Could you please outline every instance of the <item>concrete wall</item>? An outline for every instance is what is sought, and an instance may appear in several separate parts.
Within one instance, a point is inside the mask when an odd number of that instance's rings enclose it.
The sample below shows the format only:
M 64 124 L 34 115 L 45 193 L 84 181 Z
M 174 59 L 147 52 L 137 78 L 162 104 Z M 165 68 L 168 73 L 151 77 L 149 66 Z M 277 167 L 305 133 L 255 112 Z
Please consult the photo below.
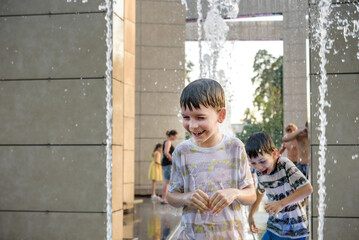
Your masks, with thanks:
M 65 1 L 38 1 L 0 0 L 0 54 L 1 58 L 0 71 L 0 239 L 104 239 L 106 232 L 106 216 L 105 212 L 106 198 L 106 157 L 105 152 L 106 132 L 106 90 L 104 76 L 106 67 L 105 56 L 105 13 L 97 10 L 102 1 L 97 0 L 82 4 L 81 1 L 69 3 Z M 116 2 L 114 19 L 113 86 L 114 123 L 113 170 L 113 239 L 122 239 L 122 201 L 133 202 L 134 167 L 134 103 L 135 27 L 135 1 L 129 0 Z
M 355 5 L 356 4 L 352 3 L 333 6 L 330 18 L 334 20 L 332 25 L 328 30 L 329 38 L 335 40 L 332 48 L 329 54 L 327 54 L 328 62 L 326 66 L 328 74 L 328 94 L 326 98 L 331 104 L 331 108 L 326 108 L 328 125 L 326 129 L 327 144 L 326 181 L 326 189 L 327 193 L 326 202 L 327 206 L 325 214 L 324 239 L 329 240 L 343 239 L 350 240 L 358 239 L 359 219 L 359 209 L 358 204 L 359 194 L 357 190 L 359 182 L 359 158 L 357 157 L 359 150 L 359 110 L 358 106 L 359 98 L 359 62 L 356 54 L 358 50 L 357 44 L 359 40 L 348 36 L 348 42 L 345 42 L 343 35 L 343 30 L 338 29 L 339 23 L 335 20 L 334 16 L 338 15 L 343 19 L 347 19 L 349 23 L 349 30 L 353 30 L 353 20 L 358 20 L 352 17 L 358 15 Z M 318 169 L 318 152 L 319 146 L 317 125 L 319 124 L 319 119 L 317 115 L 318 109 L 318 89 L 320 76 L 318 75 L 320 62 L 317 50 L 310 50 L 311 61 L 310 68 L 310 90 L 311 94 L 310 98 L 311 134 L 311 141 L 312 163 L 313 169 L 312 176 L 314 189 L 312 207 L 312 225 L 313 239 L 317 238 L 318 211 L 317 210 L 318 201 L 316 177 L 316 173 Z M 316 11 L 317 6 L 312 3 L 310 21 L 313 22 L 318 18 Z
M 227 37 L 227 41 L 239 40 L 237 41 L 246 40 L 250 40 L 254 41 L 259 40 L 276 40 L 283 39 L 283 25 L 282 21 L 257 21 L 255 22 L 227 22 L 229 29 Z M 186 41 L 198 41 L 198 35 L 197 22 L 186 22 Z
M 260 14 L 283 13 L 285 8 L 285 4 L 289 1 L 287 0 L 255 0 L 257 1 L 249 0 L 241 0 L 239 4 L 239 11 L 238 15 L 243 16 L 253 15 Z M 197 0 L 193 0 L 191 1 L 187 1 L 189 10 L 186 13 L 186 19 L 197 19 L 198 14 L 197 13 Z M 202 9 L 203 16 L 205 19 L 207 13 L 209 9 L 207 0 L 201 0 Z
M 153 149 L 156 143 L 161 143 L 166 139 L 165 131 L 172 129 L 176 129 L 179 133 L 178 140 L 175 145 L 184 139 L 184 130 L 178 118 L 180 93 L 184 86 L 184 75 L 185 53 L 184 47 L 185 35 L 185 9 L 180 0 L 160 0 L 156 1 L 144 0 L 138 0 L 136 10 L 136 107 L 135 160 L 136 164 L 135 189 L 136 194 L 151 194 L 151 182 L 148 178 L 148 170 Z M 157 184 L 158 190 L 162 187 L 161 183 Z

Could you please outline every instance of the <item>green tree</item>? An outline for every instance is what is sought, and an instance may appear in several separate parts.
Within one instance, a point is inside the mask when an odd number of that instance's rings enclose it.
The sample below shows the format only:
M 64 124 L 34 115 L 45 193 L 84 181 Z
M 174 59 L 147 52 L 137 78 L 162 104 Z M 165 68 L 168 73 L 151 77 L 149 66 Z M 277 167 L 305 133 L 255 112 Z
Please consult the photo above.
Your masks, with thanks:
M 283 134 L 283 56 L 276 58 L 265 50 L 259 50 L 256 54 L 253 67 L 255 75 L 251 80 L 257 87 L 254 94 L 254 98 L 253 102 L 254 106 L 254 110 L 246 109 L 244 119 L 245 125 L 242 132 L 236 136 L 245 142 L 251 134 L 262 130 L 271 136 L 277 148 L 280 147 Z M 254 113 L 259 112 L 262 119 L 257 119 Z

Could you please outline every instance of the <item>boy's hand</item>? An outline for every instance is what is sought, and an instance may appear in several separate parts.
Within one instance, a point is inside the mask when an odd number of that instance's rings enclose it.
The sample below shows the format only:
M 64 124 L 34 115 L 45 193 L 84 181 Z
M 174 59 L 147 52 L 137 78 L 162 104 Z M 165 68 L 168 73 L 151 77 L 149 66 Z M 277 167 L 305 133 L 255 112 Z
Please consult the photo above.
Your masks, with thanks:
M 248 221 L 250 228 L 251 232 L 256 233 L 260 232 L 259 231 L 259 230 L 256 226 L 253 215 L 249 214 Z
M 231 189 L 226 189 L 222 190 L 218 190 L 215 194 L 213 194 L 209 201 L 209 207 L 212 211 L 213 214 L 217 214 L 221 212 L 224 208 L 228 206 L 235 200 L 236 196 L 236 192 Z
M 198 189 L 187 196 L 189 197 L 186 199 L 187 205 L 188 205 L 197 209 L 201 211 L 208 211 L 210 210 L 208 206 L 209 206 L 209 196 L 201 190 L 199 189 Z
M 267 213 L 274 216 L 278 214 L 278 212 L 280 212 L 284 207 L 281 201 L 276 201 L 278 202 L 274 202 L 266 203 L 265 209 Z

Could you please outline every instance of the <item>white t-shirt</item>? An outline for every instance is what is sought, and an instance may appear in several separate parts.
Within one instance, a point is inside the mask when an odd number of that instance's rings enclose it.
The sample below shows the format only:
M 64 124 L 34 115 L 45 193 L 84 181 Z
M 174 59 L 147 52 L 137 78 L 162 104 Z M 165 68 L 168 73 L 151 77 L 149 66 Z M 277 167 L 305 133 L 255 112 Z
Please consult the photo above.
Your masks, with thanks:
M 195 145 L 189 140 L 185 141 L 178 145 L 172 155 L 173 159 L 171 178 L 169 188 L 169 192 L 178 192 L 182 193 L 191 192 L 200 189 L 210 197 L 218 190 L 230 188 L 242 189 L 249 185 L 253 184 L 253 180 L 250 169 L 245 149 L 243 144 L 239 139 L 225 136 L 217 146 L 209 148 L 202 148 Z M 179 238 L 190 239 L 243 239 L 243 223 L 246 224 L 247 219 L 242 219 L 241 208 L 239 201 L 235 201 L 216 216 L 209 212 L 203 212 L 187 206 L 183 207 L 182 222 Z

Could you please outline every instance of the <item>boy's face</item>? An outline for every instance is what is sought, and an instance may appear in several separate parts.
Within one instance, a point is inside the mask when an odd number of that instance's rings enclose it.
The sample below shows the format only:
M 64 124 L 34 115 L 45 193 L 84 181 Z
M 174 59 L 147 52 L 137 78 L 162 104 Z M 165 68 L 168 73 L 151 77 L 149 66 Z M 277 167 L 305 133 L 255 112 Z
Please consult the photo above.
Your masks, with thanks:
M 250 165 L 258 171 L 262 173 L 263 175 L 267 175 L 271 173 L 272 173 L 275 168 L 276 162 L 279 155 L 277 150 L 276 148 L 272 154 L 264 153 L 263 155 L 261 154 L 257 154 L 259 155 L 255 158 L 250 158 L 249 161 Z
M 206 108 L 206 107 L 201 105 L 199 109 L 192 108 L 192 112 L 189 108 L 181 108 L 181 112 L 183 119 L 183 126 L 193 137 L 197 145 L 203 147 L 211 147 L 211 142 L 217 140 L 218 134 L 219 134 L 218 123 L 222 123 L 224 121 L 226 112 L 224 108 L 218 111 L 217 111 L 211 107 Z

